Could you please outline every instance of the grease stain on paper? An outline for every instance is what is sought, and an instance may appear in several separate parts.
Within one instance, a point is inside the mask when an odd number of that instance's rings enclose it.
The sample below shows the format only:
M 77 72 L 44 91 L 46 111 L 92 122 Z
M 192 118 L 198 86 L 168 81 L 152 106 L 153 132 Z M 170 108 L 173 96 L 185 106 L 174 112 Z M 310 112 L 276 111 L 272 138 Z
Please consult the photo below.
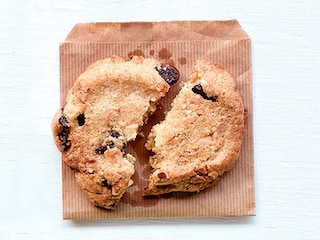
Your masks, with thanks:
M 168 49 L 164 48 L 162 48 L 158 53 L 158 57 L 166 63 L 172 66 L 175 66 L 175 64 L 172 58 L 172 54 Z
M 160 50 L 158 54 L 159 58 L 162 59 L 166 59 L 166 60 L 171 58 L 172 57 L 172 53 L 165 48 L 164 48 Z
M 173 55 L 167 48 L 163 48 L 159 50 L 157 54 L 156 54 L 156 50 L 152 49 L 149 50 L 149 55 L 150 57 L 154 57 L 157 55 L 157 56 L 160 60 L 161 61 L 168 64 L 172 66 L 175 66 L 175 63 L 172 57 Z M 139 49 L 135 49 L 129 52 L 128 52 L 127 56 L 130 58 L 134 57 L 132 56 L 136 56 L 149 57 L 145 53 L 145 52 Z M 186 58 L 184 57 L 179 57 L 177 60 L 180 66 L 181 65 L 185 65 L 187 62 Z
M 180 65 L 185 65 L 186 63 L 187 62 L 185 57 L 180 57 L 182 58 L 178 58 L 178 61 Z
M 131 58 L 134 56 L 140 56 L 145 57 L 145 55 L 143 51 L 138 49 L 134 49 L 136 50 L 131 51 L 128 53 L 128 57 Z

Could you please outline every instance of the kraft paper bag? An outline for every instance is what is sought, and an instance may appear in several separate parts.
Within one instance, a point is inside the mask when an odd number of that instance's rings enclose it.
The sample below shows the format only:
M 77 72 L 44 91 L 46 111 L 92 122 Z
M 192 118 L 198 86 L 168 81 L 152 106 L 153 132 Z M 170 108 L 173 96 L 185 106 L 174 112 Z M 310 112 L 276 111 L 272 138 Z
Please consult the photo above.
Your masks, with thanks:
M 134 142 L 129 143 L 128 151 L 138 158 L 135 166 L 136 172 L 133 177 L 134 184 L 128 188 L 121 202 L 115 210 L 107 210 L 96 207 L 89 203 L 75 180 L 73 171 L 62 162 L 63 192 L 63 218 L 76 220 L 85 219 L 113 219 L 136 218 L 191 217 L 242 216 L 251 216 L 255 214 L 253 139 L 251 40 L 236 20 L 226 21 L 187 21 L 153 22 L 94 23 L 82 23 L 75 25 L 65 40 L 60 45 L 60 79 L 61 107 L 64 106 L 67 92 L 80 74 L 94 61 L 115 55 L 122 56 L 128 60 L 134 55 L 157 58 L 161 61 L 174 65 L 180 72 L 180 82 L 186 81 L 192 72 L 195 60 L 207 59 L 224 67 L 235 77 L 248 115 L 245 135 L 239 160 L 231 171 L 223 176 L 218 184 L 199 193 L 189 194 L 178 193 L 157 197 L 143 197 L 143 191 L 147 184 L 151 169 L 148 163 L 150 152 L 146 150 L 144 146 L 148 133 L 153 125 L 164 119 L 165 112 L 169 110 L 173 98 L 180 91 L 180 84 L 178 83 L 172 86 L 167 96 L 160 101 L 158 109 L 149 119 Z

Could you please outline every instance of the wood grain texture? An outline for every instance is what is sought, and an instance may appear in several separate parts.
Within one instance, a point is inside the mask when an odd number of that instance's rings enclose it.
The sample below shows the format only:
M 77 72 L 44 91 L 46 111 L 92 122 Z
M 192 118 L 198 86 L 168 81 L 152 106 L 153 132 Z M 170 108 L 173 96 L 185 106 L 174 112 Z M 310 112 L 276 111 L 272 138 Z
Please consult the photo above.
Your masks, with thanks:
M 320 213 L 319 165 L 320 121 L 320 80 L 320 38 L 319 23 L 320 2 L 315 0 L 271 1 L 212 1 L 208 0 L 190 1 L 149 1 L 145 0 L 129 1 L 102 0 L 84 1 L 43 1 L 37 0 L 15 1 L 5 0 L 0 2 L 0 149 L 1 157 L 0 180 L 0 239 L 83 239 L 92 238 L 125 239 L 197 239 L 212 236 L 219 239 L 317 239 L 320 235 L 318 219 Z M 50 130 L 50 121 L 59 103 L 59 45 L 73 25 L 78 22 L 107 21 L 139 21 L 235 19 L 240 22 L 252 39 L 254 132 L 257 216 L 250 218 L 223 218 L 148 220 L 127 220 L 82 222 L 62 221 L 61 180 L 61 167 L 60 156 L 53 143 Z

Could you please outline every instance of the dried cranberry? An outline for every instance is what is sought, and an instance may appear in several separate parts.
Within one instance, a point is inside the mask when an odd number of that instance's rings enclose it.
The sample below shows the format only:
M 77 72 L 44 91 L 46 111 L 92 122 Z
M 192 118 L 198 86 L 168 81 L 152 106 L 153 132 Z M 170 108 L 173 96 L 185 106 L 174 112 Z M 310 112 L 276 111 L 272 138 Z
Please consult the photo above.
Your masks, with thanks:
M 64 132 L 62 132 L 58 134 L 58 136 L 64 147 L 64 151 L 70 150 L 69 149 L 71 146 L 71 142 L 68 138 L 68 135 Z
M 206 96 L 206 94 L 204 92 L 201 84 L 196 84 L 192 89 L 193 92 L 200 95 L 205 98 L 204 95 Z
M 179 80 L 180 74 L 178 70 L 174 67 L 167 64 L 161 64 L 160 66 L 156 67 L 155 68 L 155 69 L 159 74 L 169 85 L 173 85 L 174 84 Z
M 99 147 L 95 149 L 95 152 L 98 154 L 105 154 L 103 153 L 107 150 L 107 146 L 99 146 Z
M 63 128 L 69 128 L 69 123 L 66 117 L 65 116 L 61 116 L 59 119 L 59 123 L 61 124 Z
M 160 179 L 165 179 L 167 177 L 166 174 L 167 173 L 162 172 L 160 173 L 158 173 L 159 180 Z
M 105 146 L 100 146 L 95 150 L 97 154 L 104 154 L 104 153 L 109 147 L 110 149 L 114 148 L 115 144 L 114 146 L 114 142 L 110 141 L 108 142 L 107 142 Z
M 85 116 L 82 112 L 82 114 L 78 115 L 77 119 L 78 123 L 79 126 L 83 126 L 85 123 Z
M 64 147 L 64 151 L 68 151 L 71 146 L 71 142 L 68 138 L 68 136 L 70 132 L 69 123 L 66 117 L 65 116 L 61 116 L 59 119 L 59 122 L 62 126 L 62 130 L 58 135 L 59 139 Z
M 108 188 L 111 189 L 112 189 L 112 185 L 109 184 L 107 180 L 108 179 L 103 178 L 105 179 L 102 179 L 102 184 L 103 186 Z
M 217 100 L 217 96 L 211 96 L 206 99 L 208 100 L 212 100 L 210 101 L 216 102 Z
M 63 131 L 59 133 L 58 136 L 60 141 L 65 142 L 68 140 L 68 133 L 65 131 Z
M 115 130 L 109 130 L 108 132 L 111 137 L 115 138 L 119 138 L 120 137 L 120 133 Z
M 125 142 L 124 141 L 121 149 L 121 152 L 125 153 L 126 151 L 126 147 L 127 147 Z
M 196 84 L 192 89 L 193 92 L 202 96 L 204 99 L 209 100 L 215 102 L 217 101 L 217 96 L 208 96 L 204 91 L 201 84 Z

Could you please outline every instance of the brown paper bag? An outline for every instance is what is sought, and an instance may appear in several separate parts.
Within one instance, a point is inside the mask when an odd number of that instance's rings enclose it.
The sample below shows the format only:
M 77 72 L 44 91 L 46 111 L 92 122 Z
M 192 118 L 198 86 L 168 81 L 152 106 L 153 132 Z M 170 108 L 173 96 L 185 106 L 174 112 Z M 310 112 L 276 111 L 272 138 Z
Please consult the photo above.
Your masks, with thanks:
M 148 162 L 149 153 L 144 147 L 146 137 L 139 136 L 135 141 L 129 144 L 128 151 L 137 157 L 136 172 L 133 177 L 134 183 L 127 191 L 117 209 L 111 211 L 98 208 L 90 204 L 75 181 L 73 172 L 63 162 L 63 219 L 145 218 L 170 217 L 200 217 L 223 216 L 246 216 L 255 215 L 253 141 L 252 106 L 251 51 L 251 44 L 250 39 L 235 19 L 230 21 L 189 21 L 155 22 L 103 23 L 93 23 L 77 24 L 71 31 L 64 42 L 60 44 L 60 60 L 61 108 L 65 102 L 66 93 L 78 76 L 94 61 L 114 55 L 118 55 L 129 59 L 133 55 L 138 55 L 157 58 L 175 65 L 181 73 L 180 81 L 186 80 L 191 73 L 196 59 L 208 59 L 222 66 L 232 73 L 236 79 L 248 114 L 247 127 L 240 157 L 234 168 L 222 178 L 218 184 L 197 194 L 173 194 L 160 197 L 146 198 L 142 196 L 143 190 L 147 185 L 150 169 Z M 147 136 L 151 126 L 164 118 L 164 114 L 169 108 L 172 100 L 181 87 L 176 83 L 170 90 L 168 95 L 160 101 L 159 108 L 142 130 L 142 135 Z

